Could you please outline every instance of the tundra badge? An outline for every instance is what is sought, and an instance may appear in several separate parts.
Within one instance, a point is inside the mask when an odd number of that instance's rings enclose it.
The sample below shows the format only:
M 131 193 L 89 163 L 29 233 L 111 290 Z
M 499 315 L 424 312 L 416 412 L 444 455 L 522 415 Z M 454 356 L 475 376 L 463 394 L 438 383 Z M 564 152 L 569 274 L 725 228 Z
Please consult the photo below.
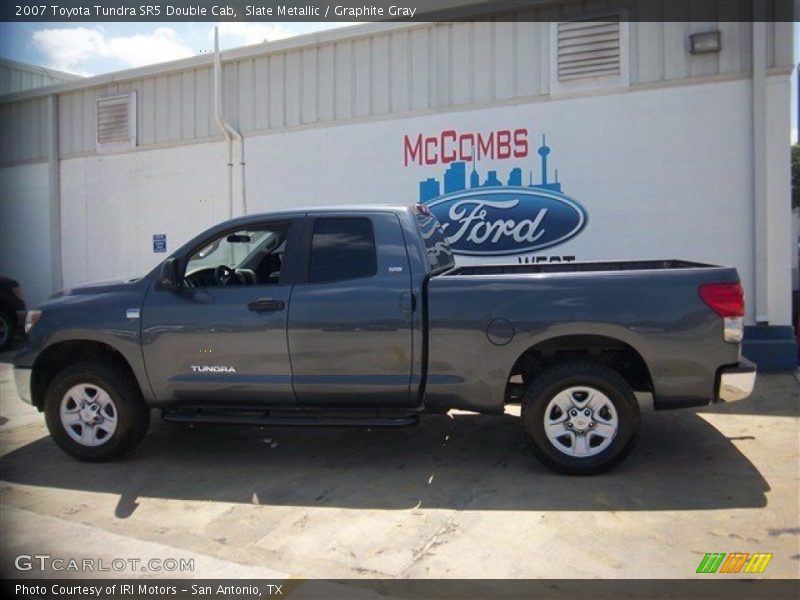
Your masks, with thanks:
M 200 366 L 196 365 L 191 365 L 190 368 L 192 372 L 199 373 L 229 373 L 234 374 L 237 372 L 234 367 L 217 365 L 204 365 Z

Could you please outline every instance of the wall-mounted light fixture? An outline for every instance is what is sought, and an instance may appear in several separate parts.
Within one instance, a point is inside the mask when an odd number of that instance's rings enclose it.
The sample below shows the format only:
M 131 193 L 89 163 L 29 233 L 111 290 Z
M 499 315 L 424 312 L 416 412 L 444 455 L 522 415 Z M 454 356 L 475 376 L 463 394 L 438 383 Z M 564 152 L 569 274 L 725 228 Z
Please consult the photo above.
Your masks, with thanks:
M 717 30 L 715 31 L 704 32 L 690 35 L 690 53 L 694 55 L 698 54 L 715 53 L 721 51 L 721 32 Z

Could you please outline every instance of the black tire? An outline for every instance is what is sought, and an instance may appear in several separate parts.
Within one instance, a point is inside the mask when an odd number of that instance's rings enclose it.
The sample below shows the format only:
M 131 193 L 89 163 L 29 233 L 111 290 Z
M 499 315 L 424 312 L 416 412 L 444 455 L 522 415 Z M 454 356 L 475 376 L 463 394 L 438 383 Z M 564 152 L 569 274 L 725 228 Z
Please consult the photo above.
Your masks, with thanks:
M 640 411 L 632 388 L 619 373 L 602 364 L 590 361 L 577 361 L 559 364 L 543 371 L 528 387 L 522 401 L 522 420 L 529 446 L 535 455 L 545 466 L 559 473 L 574 475 L 593 475 L 603 473 L 623 461 L 634 448 L 640 428 Z M 573 387 L 586 387 L 601 391 L 613 405 L 618 422 L 616 434 L 606 448 L 591 456 L 573 456 L 561 450 L 548 439 L 545 429 L 545 413 L 551 401 L 560 393 Z M 585 436 L 591 436 L 592 443 L 600 437 L 587 428 Z M 558 417 L 560 409 L 551 407 Z M 559 440 L 570 441 L 568 436 Z
M 114 364 L 99 362 L 81 362 L 65 368 L 54 377 L 47 390 L 44 401 L 45 421 L 52 438 L 63 451 L 77 459 L 90 462 L 97 462 L 113 460 L 125 455 L 140 443 L 148 430 L 150 419 L 150 410 L 145 404 L 135 382 L 126 370 Z M 111 399 L 116 413 L 117 424 L 113 434 L 96 446 L 84 445 L 70 437 L 61 420 L 60 411 L 62 400 L 70 389 L 82 383 L 99 388 L 106 392 Z
M 17 328 L 17 321 L 16 314 L 3 311 L 0 311 L 0 352 L 6 350 L 12 343 L 15 337 Z

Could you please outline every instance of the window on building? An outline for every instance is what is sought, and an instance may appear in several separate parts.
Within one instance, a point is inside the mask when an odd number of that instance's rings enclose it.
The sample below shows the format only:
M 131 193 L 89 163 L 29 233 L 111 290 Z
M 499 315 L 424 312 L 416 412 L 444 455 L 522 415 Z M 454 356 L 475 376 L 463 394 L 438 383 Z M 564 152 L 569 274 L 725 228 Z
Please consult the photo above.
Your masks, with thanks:
M 377 273 L 377 258 L 372 221 L 366 218 L 322 218 L 316 220 L 313 233 L 309 271 L 309 282 L 314 283 L 329 282 L 360 278 L 371 277 Z
M 578 89 L 629 84 L 628 65 L 628 23 L 619 21 L 619 15 L 593 19 L 553 23 L 551 30 L 551 46 L 553 63 L 551 82 L 551 91 L 556 93 Z
M 136 95 L 134 91 L 124 94 L 100 98 L 96 99 L 96 141 L 98 149 L 107 149 L 131 147 L 136 145 Z

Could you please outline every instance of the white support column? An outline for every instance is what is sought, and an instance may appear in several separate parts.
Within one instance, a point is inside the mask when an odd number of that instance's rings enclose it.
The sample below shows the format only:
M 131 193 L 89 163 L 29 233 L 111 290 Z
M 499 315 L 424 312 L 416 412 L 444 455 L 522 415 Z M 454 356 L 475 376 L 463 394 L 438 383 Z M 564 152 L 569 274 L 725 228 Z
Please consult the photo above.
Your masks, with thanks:
M 768 308 L 769 298 L 768 278 L 769 246 L 767 220 L 767 164 L 766 65 L 766 23 L 754 21 L 752 25 L 753 29 L 753 50 L 752 107 L 753 175 L 754 179 L 753 202 L 755 292 L 755 320 L 757 324 L 768 324 L 769 320 Z
M 767 305 L 768 320 L 771 326 L 791 326 L 792 255 L 796 253 L 797 239 L 792 237 L 791 180 L 791 132 L 788 126 L 791 119 L 791 75 L 769 76 L 766 86 L 766 226 L 768 233 L 768 260 L 766 277 L 768 290 Z

